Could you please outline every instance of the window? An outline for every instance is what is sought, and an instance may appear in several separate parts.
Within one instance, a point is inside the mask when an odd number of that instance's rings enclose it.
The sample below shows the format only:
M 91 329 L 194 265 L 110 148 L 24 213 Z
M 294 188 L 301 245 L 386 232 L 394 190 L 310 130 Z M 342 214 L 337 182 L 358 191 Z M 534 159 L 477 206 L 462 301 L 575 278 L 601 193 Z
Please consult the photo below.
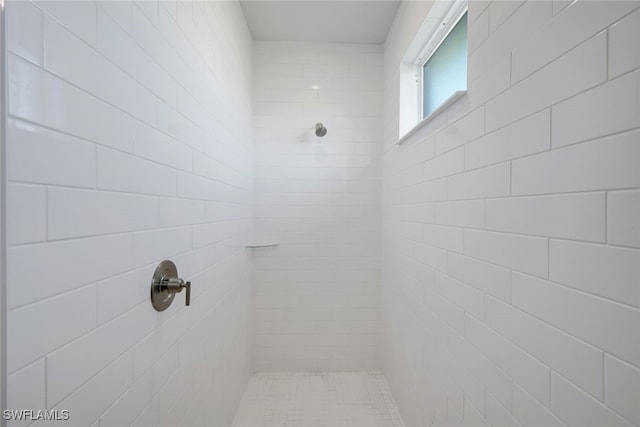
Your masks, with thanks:
M 467 81 L 467 0 L 435 0 L 432 5 L 424 21 L 400 62 L 399 125 L 399 143 L 401 143 L 454 102 L 466 93 Z
M 422 66 L 422 86 L 421 90 L 422 100 L 422 118 L 426 117 L 438 108 L 457 92 L 465 91 L 467 86 L 467 15 L 465 12 L 447 36 L 431 55 L 427 59 Z

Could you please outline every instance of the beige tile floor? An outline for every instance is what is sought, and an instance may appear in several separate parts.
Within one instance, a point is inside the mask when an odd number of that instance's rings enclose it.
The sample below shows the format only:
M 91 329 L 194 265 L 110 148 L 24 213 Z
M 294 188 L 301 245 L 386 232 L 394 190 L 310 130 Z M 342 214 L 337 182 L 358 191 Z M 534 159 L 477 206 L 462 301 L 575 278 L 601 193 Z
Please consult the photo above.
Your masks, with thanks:
M 348 372 L 326 373 L 300 372 L 298 373 L 257 373 L 252 376 L 240 404 L 232 427 L 404 427 L 384 376 L 378 372 Z

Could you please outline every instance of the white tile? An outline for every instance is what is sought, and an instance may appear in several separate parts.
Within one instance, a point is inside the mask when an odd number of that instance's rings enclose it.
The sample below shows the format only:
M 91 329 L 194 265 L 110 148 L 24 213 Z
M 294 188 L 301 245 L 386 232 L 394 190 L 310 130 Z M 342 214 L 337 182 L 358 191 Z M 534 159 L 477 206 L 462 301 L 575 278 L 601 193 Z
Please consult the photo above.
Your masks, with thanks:
M 404 426 L 383 375 L 376 372 L 352 372 L 314 373 L 305 372 L 291 373 L 260 373 L 252 375 L 245 391 L 232 425 L 238 427 L 250 426 L 263 427 L 280 425 L 284 423 L 293 422 L 310 425 L 318 422 L 338 426 L 354 425 L 363 426 L 386 425 L 396 427 Z
M 118 67 L 98 53 L 93 48 L 82 41 L 51 19 L 47 18 L 44 24 L 45 56 L 44 65 L 45 69 L 114 106 L 148 123 L 155 124 L 157 120 L 157 102 L 155 96 L 141 85 L 123 72 Z
M 123 354 L 156 326 L 157 318 L 157 313 L 150 304 L 143 304 L 139 306 L 47 356 L 47 399 L 49 405 L 55 405 L 88 380 L 95 376 L 103 369 Z M 127 364 L 129 368 L 129 381 L 132 375 L 132 365 L 130 359 Z
M 47 201 L 46 188 L 42 186 L 10 184 L 6 188 L 7 212 L 7 242 L 9 245 L 40 242 L 46 240 L 46 229 Z
M 640 366 L 639 339 L 634 329 L 640 320 L 640 310 L 632 308 L 568 288 L 528 276 L 514 273 L 512 279 L 513 304 L 520 309 L 539 318 L 572 335 L 625 360 Z
M 191 4 L 187 3 L 176 3 L 182 7 L 177 7 L 175 16 L 170 16 L 169 8 L 158 8 L 158 24 L 155 26 L 159 29 L 160 33 L 179 54 L 183 61 L 187 62 L 194 70 L 196 74 L 205 72 L 203 70 L 208 53 L 206 49 L 197 52 L 191 40 L 195 34 L 195 30 L 191 21 L 192 15 L 190 10 Z M 230 26 L 233 31 L 238 31 L 234 26 Z M 221 27 L 221 23 L 226 20 L 222 20 L 217 23 Z M 244 67 L 250 65 L 245 63 Z M 246 56 L 249 51 L 245 51 Z M 200 53 L 204 54 L 201 57 Z
M 34 304 L 11 311 L 8 315 L 7 339 L 13 344 L 8 348 L 7 356 L 8 370 L 12 372 L 46 355 L 57 348 L 95 328 L 97 324 L 97 315 L 95 309 L 97 294 L 96 289 L 93 285 Z M 31 339 L 23 339 L 26 335 Z
M 162 420 L 172 419 L 170 417 L 175 410 L 180 408 L 179 404 L 181 399 L 185 395 L 187 395 L 192 387 L 192 379 L 186 373 L 184 369 L 178 369 L 161 390 L 158 397 L 159 407 L 159 419 Z M 168 426 L 173 425 L 177 425 L 176 419 L 173 424 L 167 423 L 162 424 Z
M 116 401 L 132 384 L 132 363 L 131 352 L 127 352 L 83 384 L 64 400 L 58 403 L 48 400 L 48 404 L 56 409 L 68 409 L 71 419 L 79 425 L 89 425 L 94 421 Z M 39 427 L 50 423 L 41 422 L 33 425 Z M 70 373 L 74 370 L 70 368 Z
M 45 364 L 44 359 L 40 359 L 32 364 L 8 376 L 7 381 L 7 390 L 10 390 L 7 395 L 7 402 L 6 404 L 8 409 L 25 409 L 29 408 L 38 409 L 46 409 L 45 392 Z M 27 422 L 16 423 L 14 425 L 27 425 Z
M 640 89 L 640 70 L 612 80 L 602 85 L 580 94 L 556 105 L 552 109 L 552 146 L 557 147 L 599 137 L 638 127 L 640 123 L 640 107 L 636 102 Z
M 158 411 L 159 413 L 157 398 L 154 398 L 142 411 L 138 417 L 134 421 L 130 426 L 137 427 L 153 427 L 159 425 L 158 415 Z
M 635 425 L 640 424 L 640 409 L 637 404 L 640 394 L 640 369 L 627 364 L 606 354 L 604 365 L 605 372 L 604 401 L 608 407 L 620 414 Z
M 117 427 L 131 424 L 151 400 L 152 394 L 152 375 L 149 373 L 138 380 L 125 392 L 119 398 L 105 413 L 100 416 L 100 425 L 104 427 Z
M 172 227 L 184 225 L 188 225 L 201 223 L 205 221 L 206 207 L 203 201 L 190 200 L 179 198 L 163 198 L 159 198 L 159 223 L 160 227 Z
M 131 151 L 132 118 L 126 114 L 50 74 L 12 55 L 8 58 L 9 102 L 9 111 L 12 115 L 83 138 L 124 150 Z
M 535 155 L 512 162 L 512 194 L 517 195 L 558 193 L 576 191 L 587 191 L 636 187 L 640 182 L 637 171 L 640 166 L 640 132 L 633 131 L 620 134 Z
M 511 378 L 493 362 L 488 359 L 467 340 L 454 333 L 448 333 L 448 343 L 447 343 L 453 354 L 457 354 L 464 363 L 467 368 L 496 398 L 503 406 L 511 407 L 512 395 L 511 391 L 513 382 Z
M 130 34 L 132 33 L 132 2 L 115 2 L 107 0 L 101 0 L 96 2 L 97 6 L 108 14 L 113 20 L 117 22 L 120 27 Z
M 438 156 L 445 152 L 464 144 L 484 134 L 484 108 L 478 108 L 460 119 L 449 125 L 435 136 L 435 151 Z
M 485 221 L 485 202 L 480 199 L 475 201 L 443 202 L 435 204 L 435 223 L 440 224 L 470 228 L 483 228 Z
M 98 323 L 101 325 L 115 318 L 131 309 L 149 299 L 149 287 L 155 267 L 154 265 L 124 273 L 98 282 L 97 287 L 98 299 L 97 303 Z M 126 295 L 126 299 L 122 297 Z
M 438 247 L 452 251 L 462 253 L 463 249 L 463 232 L 462 228 L 427 224 L 423 225 L 422 242 L 432 246 Z
M 490 101 L 486 105 L 486 131 L 492 131 L 519 119 L 603 82 L 606 78 L 606 34 L 604 32 L 590 39 L 518 83 L 502 94 Z
M 159 3 L 153 2 L 135 1 L 135 4 L 139 9 L 149 20 L 153 25 L 157 27 L 158 23 Z
M 186 173 L 179 172 L 177 175 L 177 195 L 180 197 L 204 200 L 216 200 L 217 193 L 216 192 L 216 184 L 213 180 Z
M 484 302 L 483 293 L 474 288 L 441 273 L 436 273 L 435 286 L 435 290 L 468 313 L 479 319 L 484 319 Z
M 56 132 L 13 119 L 9 119 L 7 125 L 7 142 L 8 176 L 9 180 L 94 188 L 96 181 L 96 151 L 95 144 L 78 139 L 71 136 Z M 35 157 L 32 153 L 39 153 Z
M 471 199 L 506 196 L 510 194 L 510 172 L 510 164 L 507 162 L 476 170 L 455 175 L 447 178 L 447 192 L 449 200 Z
M 547 277 L 548 269 L 548 248 L 547 239 L 536 237 L 521 236 L 503 233 L 498 233 L 469 230 L 464 231 L 464 254 L 516 270 L 542 277 Z
M 640 36 L 640 10 L 636 10 L 635 12 L 625 17 L 610 28 L 609 33 L 609 68 L 610 78 L 635 69 L 640 67 L 640 53 L 636 47 L 635 42 Z
M 489 297 L 486 301 L 486 321 L 487 325 L 512 341 L 545 364 L 568 378 L 595 397 L 602 400 L 603 380 L 603 352 L 581 341 L 514 308 Z
M 177 189 L 177 179 L 175 170 L 162 165 L 117 151 L 99 147 L 97 153 L 97 185 L 98 189 L 155 195 L 175 196 Z
M 522 1 L 513 1 L 509 2 L 492 2 L 488 8 L 488 12 L 491 18 L 490 23 L 490 32 L 492 33 L 498 29 L 501 25 L 507 21 L 512 14 L 525 2 Z
M 464 148 L 459 148 L 443 154 L 425 162 L 424 165 L 423 178 L 425 181 L 429 181 L 458 173 L 464 171 Z
M 545 27 L 538 31 L 535 37 L 531 37 L 515 49 L 512 54 L 513 68 L 512 78 L 515 83 L 554 59 L 563 55 L 572 48 L 605 28 L 638 6 L 631 2 L 621 1 L 612 3 L 590 2 L 576 2 L 569 8 L 552 19 Z M 633 50 L 626 50 L 625 56 L 629 55 Z
M 153 379 L 152 384 L 152 394 L 156 395 L 169 380 L 177 370 L 179 365 L 178 361 L 179 357 L 178 358 L 177 344 L 167 351 L 155 362 L 150 371 Z M 135 369 L 133 374 L 136 374 Z
M 7 279 L 9 283 L 15 284 L 7 289 L 8 307 L 13 308 L 67 291 L 125 271 L 132 267 L 132 238 L 127 235 L 112 236 L 29 245 L 9 248 L 7 255 L 8 259 Z M 62 274 L 51 275 L 50 271 L 57 271 Z
M 516 382 L 524 387 L 546 406 L 549 399 L 549 368 L 511 342 L 505 339 L 477 320 L 467 315 L 465 319 L 465 335 L 472 344 L 513 378 Z
M 158 29 L 152 24 L 138 7 L 133 7 L 128 3 L 129 7 L 132 8 L 133 30 L 132 34 L 135 41 L 172 77 L 186 88 L 193 88 L 193 76 L 194 72 L 187 62 L 183 61 L 179 54 L 170 44 L 162 42 L 163 38 Z
M 29 2 L 8 2 L 6 6 L 6 41 L 8 50 L 25 59 L 38 65 L 42 65 L 43 57 L 43 18 L 42 13 L 39 9 Z
M 134 378 L 138 379 L 153 367 L 154 373 L 154 394 L 157 394 L 160 389 L 164 384 L 173 374 L 178 365 L 178 355 L 176 343 L 184 328 L 188 327 L 186 316 L 184 310 L 171 319 L 173 320 L 165 324 L 160 328 L 156 328 L 153 332 L 138 342 L 133 348 L 134 357 L 133 368 Z M 164 355 L 158 359 L 153 356 Z
M 38 1 L 37 5 L 63 25 L 91 46 L 96 46 L 96 5 L 93 3 L 86 3 L 76 4 L 65 1 Z
M 571 0 L 552 0 L 553 6 L 553 14 L 556 15 L 567 7 L 575 3 Z
M 51 240 L 142 230 L 158 227 L 158 202 L 157 198 L 119 193 L 51 187 L 48 191 L 48 237 Z
M 208 178 L 220 181 L 225 181 L 225 167 L 223 163 L 207 156 L 199 154 L 201 155 L 194 156 L 193 163 L 193 173 Z
M 485 103 L 510 87 L 510 76 L 511 66 L 510 55 L 503 55 L 500 59 L 491 64 L 490 68 L 479 73 L 473 73 L 474 70 L 468 69 L 468 78 L 467 97 L 472 105 L 481 105 Z
M 413 255 L 416 259 L 437 270 L 442 271 L 446 271 L 447 253 L 445 250 L 431 246 L 415 242 L 413 246 Z
M 536 427 L 540 426 L 559 427 L 564 427 L 564 423 L 559 420 L 546 408 L 542 404 L 536 400 L 520 386 L 517 384 L 513 384 L 513 407 L 512 412 L 517 421 L 524 427 Z
M 520 426 L 508 409 L 504 407 L 488 392 L 486 395 L 486 419 L 488 424 L 494 426 Z
M 182 88 L 179 88 L 177 94 L 177 102 L 176 106 L 178 111 L 203 130 L 208 131 L 214 130 L 215 127 L 211 119 L 211 114 L 206 107 L 187 91 Z M 207 105 L 210 110 L 211 106 Z
M 469 55 L 468 62 L 468 69 L 470 75 L 478 72 L 483 73 L 491 68 L 494 64 L 502 59 L 511 50 L 530 37 L 535 36 L 538 31 L 548 22 L 552 15 L 552 7 L 551 2 L 526 2 L 507 20 L 496 30 L 491 34 L 489 39 Z
M 106 14 L 102 10 L 98 10 L 97 19 L 98 42 L 97 47 L 99 52 L 115 63 L 128 74 L 143 85 L 158 97 L 172 105 L 176 104 L 177 88 L 175 81 L 159 66 L 154 62 L 147 52 L 137 45 L 129 35 L 125 32 Z
M 551 377 L 551 395 L 553 412 L 569 427 L 578 426 L 590 427 L 609 426 L 617 426 L 630 427 L 633 425 L 626 421 L 607 408 L 600 402 L 594 399 L 557 374 L 552 372 Z
M 504 301 L 510 301 L 510 274 L 509 270 L 468 257 L 449 252 L 447 255 L 447 273 L 452 276 L 470 285 L 479 290 L 494 296 Z
M 254 69 L 254 74 L 256 77 L 267 76 L 303 76 L 304 65 L 300 64 L 270 63 L 257 63 Z
M 467 170 L 522 157 L 550 149 L 550 110 L 547 109 L 511 124 L 465 145 L 465 166 Z
M 572 239 L 597 242 L 605 242 L 605 192 L 561 195 L 493 199 L 486 201 L 486 228 L 491 230 L 524 234 Z
M 469 53 L 473 53 L 487 38 L 489 35 L 490 17 L 488 7 L 473 22 L 469 21 L 467 39 L 467 48 Z
M 469 17 L 469 23 L 475 22 L 486 8 L 490 5 L 490 1 L 481 1 L 471 2 L 468 7 Z
M 193 234 L 194 232 L 193 246 L 196 248 L 206 246 L 229 238 L 236 234 L 236 227 L 233 227 L 234 223 L 229 221 L 221 221 L 223 222 L 218 222 L 199 225 L 194 226 Z M 285 246 L 275 247 L 274 250 L 277 251 Z
M 609 192 L 607 195 L 607 242 L 610 244 L 635 247 L 640 249 L 640 191 L 623 191 L 619 192 Z
M 133 258 L 135 266 L 140 266 L 174 256 L 190 250 L 192 247 L 192 231 L 190 227 L 183 227 L 179 228 L 165 229 L 135 233 L 133 236 Z
M 433 223 L 435 222 L 435 205 L 432 203 L 420 203 L 418 204 L 404 205 L 399 208 L 404 219 L 414 222 Z M 455 210 L 455 207 L 446 206 L 441 208 L 442 212 Z M 459 221 L 463 220 L 458 217 L 452 215 L 452 222 L 457 220 Z M 446 223 L 444 219 L 442 219 L 442 224 L 451 225 L 455 224 Z
M 629 304 L 640 307 L 640 290 L 637 285 L 640 281 L 640 251 L 632 249 L 619 248 L 602 245 L 585 244 L 558 240 L 551 240 L 549 250 L 549 280 L 567 285 L 580 290 L 615 300 L 625 304 Z

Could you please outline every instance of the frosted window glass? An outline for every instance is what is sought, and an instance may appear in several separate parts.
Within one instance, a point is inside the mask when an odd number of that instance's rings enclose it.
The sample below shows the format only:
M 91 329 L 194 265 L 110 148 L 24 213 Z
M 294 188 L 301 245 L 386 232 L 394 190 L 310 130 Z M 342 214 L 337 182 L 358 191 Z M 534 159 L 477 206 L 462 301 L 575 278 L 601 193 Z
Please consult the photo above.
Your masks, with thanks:
M 428 60 L 423 67 L 423 118 L 427 116 L 457 91 L 466 90 L 467 78 L 467 14 L 466 12 L 449 34 Z

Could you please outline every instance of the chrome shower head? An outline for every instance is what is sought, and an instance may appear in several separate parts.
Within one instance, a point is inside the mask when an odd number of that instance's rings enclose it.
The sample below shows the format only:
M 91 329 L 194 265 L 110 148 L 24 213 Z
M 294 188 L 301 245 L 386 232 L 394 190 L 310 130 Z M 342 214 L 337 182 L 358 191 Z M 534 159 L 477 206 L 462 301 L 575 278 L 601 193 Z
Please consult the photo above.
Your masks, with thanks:
M 315 126 L 315 132 L 316 136 L 320 137 L 324 137 L 327 133 L 327 130 L 325 126 L 321 123 L 317 123 Z

